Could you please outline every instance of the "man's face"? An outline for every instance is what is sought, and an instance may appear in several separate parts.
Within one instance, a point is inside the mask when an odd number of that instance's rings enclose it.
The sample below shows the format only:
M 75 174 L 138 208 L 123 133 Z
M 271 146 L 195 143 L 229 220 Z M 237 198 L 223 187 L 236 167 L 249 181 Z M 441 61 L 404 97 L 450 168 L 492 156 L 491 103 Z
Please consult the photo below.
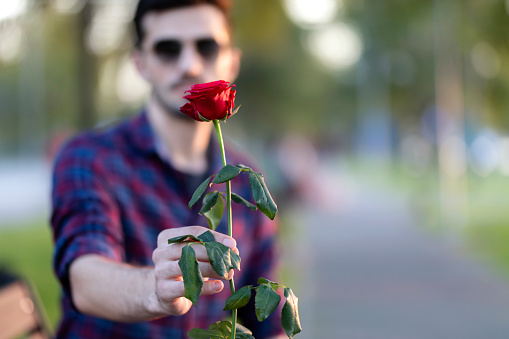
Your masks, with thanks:
M 240 55 L 239 51 L 231 47 L 231 37 L 224 14 L 217 8 L 211 5 L 200 5 L 189 7 L 179 8 L 161 12 L 150 12 L 143 18 L 142 25 L 144 32 L 144 38 L 140 50 L 135 52 L 135 61 L 140 73 L 152 86 L 154 99 L 169 113 L 178 112 L 180 107 L 187 102 L 183 97 L 185 93 L 193 84 L 209 82 L 219 80 L 233 81 L 237 77 Z

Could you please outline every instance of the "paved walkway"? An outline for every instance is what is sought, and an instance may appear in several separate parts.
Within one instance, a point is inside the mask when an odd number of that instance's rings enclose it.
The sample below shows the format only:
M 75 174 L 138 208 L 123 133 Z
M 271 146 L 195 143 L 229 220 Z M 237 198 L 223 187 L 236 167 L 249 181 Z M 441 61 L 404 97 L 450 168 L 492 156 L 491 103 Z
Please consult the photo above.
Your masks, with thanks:
M 442 241 L 423 232 L 416 225 L 416 219 L 403 198 L 382 190 L 355 187 L 354 184 L 336 188 L 340 191 L 346 187 L 345 193 L 353 198 L 344 200 L 338 192 L 338 208 L 296 212 L 295 225 L 300 225 L 288 249 L 286 262 L 294 272 L 295 290 L 300 298 L 301 321 L 304 331 L 295 338 L 302 339 L 332 338 L 347 339 L 509 339 L 509 283 Z
M 0 228 L 12 225 L 16 226 L 26 222 L 32 222 L 34 219 L 43 217 L 46 218 L 49 213 L 50 189 L 50 165 L 41 159 L 5 159 L 0 159 Z

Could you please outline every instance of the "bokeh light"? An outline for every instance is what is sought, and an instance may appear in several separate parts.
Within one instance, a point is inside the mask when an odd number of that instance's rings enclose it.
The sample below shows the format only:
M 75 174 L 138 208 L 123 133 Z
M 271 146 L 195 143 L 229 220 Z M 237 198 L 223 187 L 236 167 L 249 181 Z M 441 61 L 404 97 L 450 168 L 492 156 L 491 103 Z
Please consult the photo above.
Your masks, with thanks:
M 54 0 L 52 4 L 55 9 L 56 10 L 60 13 L 65 14 L 71 14 L 78 13 L 84 6 L 86 2 L 85 0 Z
M 95 9 L 95 14 L 89 28 L 87 36 L 87 44 L 91 51 L 99 55 L 105 55 L 111 53 L 119 48 L 125 36 L 125 32 L 133 15 L 135 2 L 131 0 L 108 0 L 110 1 L 98 3 Z
M 340 70 L 348 68 L 358 62 L 361 57 L 363 49 L 363 45 L 361 37 L 353 27 L 345 23 L 334 23 L 314 30 L 309 32 L 308 43 L 308 47 L 311 53 L 323 64 L 327 67 L 333 70 Z
M 483 132 L 473 142 L 469 149 L 469 160 L 472 170 L 479 176 L 485 177 L 495 171 L 499 164 L 500 156 L 498 139 L 492 132 Z
M 13 22 L 8 24 L 4 25 L 0 31 L 0 63 L 8 63 L 15 62 L 19 58 L 22 48 L 23 32 L 22 28 L 18 23 Z
M 0 2 L 0 22 L 7 19 L 14 18 L 22 14 L 26 10 L 27 4 L 27 0 L 5 0 Z
M 328 23 L 333 20 L 338 10 L 344 4 L 339 0 L 316 0 L 312 1 L 308 0 L 285 0 L 284 3 L 286 11 L 291 20 L 300 26 L 305 26 Z
M 127 104 L 138 104 L 148 97 L 150 90 L 148 85 L 139 75 L 131 58 L 130 57 L 126 57 L 121 61 L 116 83 L 116 92 L 118 99 Z
M 460 177 L 465 174 L 466 170 L 466 155 L 465 157 L 466 146 L 464 141 L 458 137 L 452 136 L 447 138 L 439 148 L 440 166 L 443 173 L 452 178 L 456 178 Z
M 499 171 L 504 175 L 509 176 L 509 137 L 502 137 L 499 142 Z
M 472 64 L 476 72 L 482 77 L 486 79 L 490 79 L 494 78 L 499 74 L 501 65 L 500 59 L 498 54 L 496 50 L 489 44 L 485 42 L 478 42 L 473 48 L 471 54 L 471 58 Z

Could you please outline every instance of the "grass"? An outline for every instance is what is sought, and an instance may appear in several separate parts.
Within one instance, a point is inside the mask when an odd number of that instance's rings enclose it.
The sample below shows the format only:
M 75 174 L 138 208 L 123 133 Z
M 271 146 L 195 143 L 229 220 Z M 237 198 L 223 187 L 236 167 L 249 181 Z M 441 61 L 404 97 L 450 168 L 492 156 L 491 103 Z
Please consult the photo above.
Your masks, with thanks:
M 466 237 L 468 242 L 467 246 L 474 254 L 484 259 L 484 261 L 498 269 L 506 278 L 509 278 L 509 221 L 504 222 L 506 223 L 496 224 L 477 225 L 477 227 L 471 227 L 466 230 Z
M 45 311 L 53 328 L 55 328 L 60 315 L 59 306 L 59 285 L 53 273 L 51 264 L 52 252 L 52 243 L 50 230 L 44 221 L 39 221 L 24 225 L 9 226 L 0 230 L 0 268 L 5 268 L 30 281 L 38 293 Z
M 469 207 L 469 216 L 467 225 L 465 229 L 465 236 L 468 248 L 477 255 L 487 260 L 490 264 L 494 264 L 505 276 L 509 278 L 509 210 L 507 207 L 507 201 L 509 193 L 509 178 L 499 175 L 493 175 L 486 178 L 473 177 L 469 182 L 469 195 L 468 199 Z

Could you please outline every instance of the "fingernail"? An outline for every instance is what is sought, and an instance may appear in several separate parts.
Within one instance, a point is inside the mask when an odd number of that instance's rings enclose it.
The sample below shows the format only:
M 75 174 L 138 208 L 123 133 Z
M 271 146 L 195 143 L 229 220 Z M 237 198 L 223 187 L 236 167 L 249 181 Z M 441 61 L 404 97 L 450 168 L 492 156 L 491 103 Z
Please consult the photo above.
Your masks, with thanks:
M 215 281 L 213 285 L 214 290 L 217 292 L 221 291 L 223 288 L 223 283 L 220 281 Z
M 227 238 L 223 240 L 223 244 L 228 247 L 233 248 L 237 245 L 236 244 L 235 240 L 234 240 L 230 238 Z

